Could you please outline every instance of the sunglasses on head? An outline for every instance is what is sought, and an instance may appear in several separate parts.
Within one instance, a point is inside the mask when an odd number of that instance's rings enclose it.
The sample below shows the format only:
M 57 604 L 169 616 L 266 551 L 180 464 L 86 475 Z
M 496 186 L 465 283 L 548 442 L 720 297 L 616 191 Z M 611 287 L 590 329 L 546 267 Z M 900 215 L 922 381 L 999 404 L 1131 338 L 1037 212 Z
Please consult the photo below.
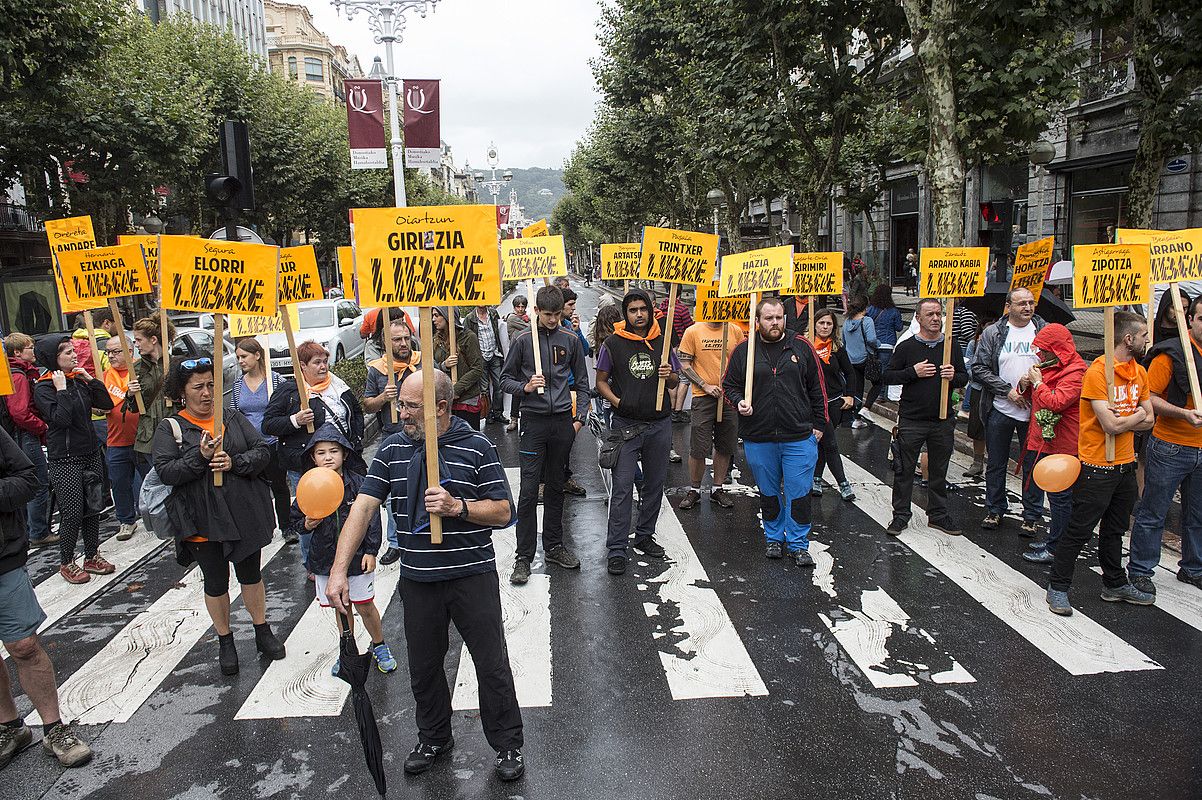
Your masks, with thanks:
M 212 359 L 205 357 L 206 358 L 191 359 L 181 362 L 181 368 L 188 370 L 194 370 L 203 367 L 211 367 L 213 363 Z

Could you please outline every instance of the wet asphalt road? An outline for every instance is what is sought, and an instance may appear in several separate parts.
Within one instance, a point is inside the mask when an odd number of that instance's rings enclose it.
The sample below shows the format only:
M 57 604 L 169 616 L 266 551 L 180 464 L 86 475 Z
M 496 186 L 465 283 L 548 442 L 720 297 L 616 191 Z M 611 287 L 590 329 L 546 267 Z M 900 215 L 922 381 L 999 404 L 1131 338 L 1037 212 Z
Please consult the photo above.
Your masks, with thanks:
M 969 483 L 952 497 L 953 511 L 965 525 L 963 570 L 955 571 L 920 544 L 886 538 L 875 486 L 888 481 L 886 430 L 839 431 L 861 501 L 846 504 L 830 491 L 814 502 L 814 553 L 825 553 L 816 572 L 764 558 L 756 498 L 741 494 L 729 512 L 705 503 L 675 514 L 688 542 L 668 563 L 633 560 L 626 576 L 604 573 L 605 491 L 587 430 L 576 443 L 572 466 L 590 496 L 567 500 L 567 538 L 585 563 L 578 573 L 536 563 L 549 576 L 550 705 L 524 708 L 528 776 L 512 785 L 497 782 L 475 711 L 455 712 L 456 751 L 423 777 L 406 778 L 399 767 L 415 740 L 399 600 L 384 615 L 385 634 L 402 666 L 394 675 L 374 674 L 369 681 L 390 767 L 391 797 L 446 798 L 994 798 L 1200 798 L 1202 611 L 1103 604 L 1093 551 L 1080 563 L 1073 598 L 1079 615 L 1097 623 L 1101 650 L 1068 637 L 1037 644 L 1020 620 L 1055 619 L 1012 586 L 1043 580 L 1043 569 L 1019 559 L 1025 544 L 1014 523 L 996 532 L 980 531 L 983 487 Z M 253 632 L 239 601 L 233 612 L 243 671 L 228 680 L 217 673 L 216 636 L 206 629 L 125 721 L 81 726 L 97 757 L 85 768 L 65 772 L 35 747 L 0 772 L 0 798 L 365 798 L 375 796 L 362 761 L 349 702 L 338 716 L 234 718 L 264 680 L 267 665 L 253 660 Z M 176 586 L 185 572 L 161 549 L 42 634 L 62 682 L 88 667 L 126 625 Z M 265 568 L 270 620 L 281 638 L 300 626 L 312 597 L 296 547 L 284 547 Z M 140 643 L 113 662 L 134 681 L 171 632 Z M 716 671 L 712 697 L 688 697 L 690 660 Z M 516 437 L 488 427 L 507 467 L 517 466 Z M 526 629 L 510 639 L 511 657 L 537 652 L 539 637 Z M 39 552 L 30 561 L 35 584 L 52 573 L 52 553 Z M 453 687 L 461 642 L 453 632 L 447 668 Z M 734 691 L 748 667 L 764 690 Z M 581 288 L 584 317 L 591 318 L 596 292 Z M 687 452 L 687 426 L 676 425 L 676 450 Z M 672 465 L 671 484 L 687 484 L 683 465 Z M 1090 671 L 1113 657 L 1120 671 Z M 701 571 L 683 574 L 672 566 L 685 560 Z

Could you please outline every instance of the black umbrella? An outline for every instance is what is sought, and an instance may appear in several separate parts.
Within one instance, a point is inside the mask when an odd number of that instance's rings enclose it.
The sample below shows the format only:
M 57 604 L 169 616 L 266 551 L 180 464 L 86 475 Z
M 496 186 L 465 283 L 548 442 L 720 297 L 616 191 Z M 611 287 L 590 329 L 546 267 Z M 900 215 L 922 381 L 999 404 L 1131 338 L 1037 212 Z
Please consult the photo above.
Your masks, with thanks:
M 345 615 L 336 611 L 341 631 L 340 640 L 340 658 L 337 675 L 351 686 L 353 708 L 367 766 L 381 798 L 385 797 L 386 790 L 381 739 L 371 700 L 366 690 L 366 682 L 370 669 L 371 656 L 369 652 L 359 653 L 354 632 L 353 611 Z
M 992 281 L 987 286 L 984 296 L 958 299 L 957 304 L 961 304 L 978 315 L 982 321 L 982 325 L 999 318 L 1004 314 L 1005 298 L 1010 286 L 1008 282 L 1000 281 Z M 1038 302 L 1035 313 L 1047 322 L 1067 325 L 1076 319 L 1073 312 L 1062 299 L 1058 297 L 1045 285 Z

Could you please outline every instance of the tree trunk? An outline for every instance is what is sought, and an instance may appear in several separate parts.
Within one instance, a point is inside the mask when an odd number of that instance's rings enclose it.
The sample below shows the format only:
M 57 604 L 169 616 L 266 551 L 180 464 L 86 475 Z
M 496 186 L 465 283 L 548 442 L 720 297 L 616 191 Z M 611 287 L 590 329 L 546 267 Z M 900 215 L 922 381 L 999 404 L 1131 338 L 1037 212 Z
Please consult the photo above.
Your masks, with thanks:
M 795 202 L 795 209 L 799 218 L 799 228 L 798 232 L 799 242 L 798 248 L 799 252 L 814 252 L 817 247 L 817 234 L 820 217 L 819 208 L 819 199 L 808 193 L 802 193 Z
M 965 175 L 965 161 L 957 133 L 957 104 L 953 73 L 949 57 L 950 45 L 948 34 L 955 24 L 955 0 L 931 0 L 928 13 L 924 13 L 922 0 L 904 0 L 903 5 L 912 31 L 915 50 L 921 67 L 929 117 L 929 142 L 926 165 L 934 208 L 934 246 L 955 247 L 964 245 L 964 223 L 962 211 L 962 198 Z
M 736 253 L 744 251 L 739 225 L 744 205 L 746 201 L 746 193 L 733 181 L 723 177 L 720 182 L 726 199 L 726 229 L 729 252 Z
M 1163 91 L 1154 55 L 1145 39 L 1144 32 L 1158 23 L 1150 8 L 1150 0 L 1138 0 L 1134 3 L 1133 40 L 1132 56 L 1138 97 L 1138 142 L 1129 180 L 1128 210 L 1126 226 L 1136 228 L 1152 228 L 1154 205 L 1165 157 L 1165 148 L 1157 133 L 1163 129 L 1163 116 L 1166 112 L 1161 102 Z M 1124 220 L 1115 220 L 1116 228 Z

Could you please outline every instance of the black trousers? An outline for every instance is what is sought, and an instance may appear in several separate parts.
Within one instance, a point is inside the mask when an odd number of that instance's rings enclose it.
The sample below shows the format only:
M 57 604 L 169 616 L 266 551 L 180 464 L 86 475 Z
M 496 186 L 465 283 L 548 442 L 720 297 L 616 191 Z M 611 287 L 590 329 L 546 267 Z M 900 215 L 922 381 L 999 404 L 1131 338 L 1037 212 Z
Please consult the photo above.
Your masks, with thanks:
M 575 437 L 572 414 L 568 412 L 550 415 L 523 412 L 521 418 L 520 441 L 520 459 L 521 471 L 516 530 L 516 555 L 529 561 L 533 560 L 537 546 L 537 512 L 539 483 L 545 478 L 543 510 L 543 544 L 544 553 L 561 544 L 563 539 L 562 516 L 564 497 L 565 468 Z
M 842 398 L 832 399 L 828 405 L 829 422 L 824 429 L 822 440 L 819 444 L 818 456 L 814 474 L 815 481 L 820 479 L 825 468 L 829 467 L 832 475 L 838 483 L 843 483 L 847 480 L 836 437 L 836 430 L 840 425 L 843 417 Z
M 1081 551 L 1100 522 L 1098 551 L 1104 586 L 1115 589 L 1129 582 L 1122 563 L 1122 538 L 1127 531 L 1138 494 L 1135 464 L 1131 463 L 1109 470 L 1102 470 L 1083 464 L 1078 478 L 1072 489 L 1072 515 L 1067 529 L 1057 543 L 1053 562 L 1049 574 L 1050 587 L 1058 591 L 1068 591 L 1071 587 L 1076 561 Z
M 897 430 L 892 499 L 894 517 L 908 522 L 912 516 L 911 503 L 915 472 L 921 450 L 925 446 L 928 453 L 928 499 L 927 514 L 929 520 L 940 521 L 948 518 L 947 497 L 947 470 L 954 447 L 955 419 L 950 417 L 945 420 L 918 421 L 903 419 L 899 421 Z
M 507 652 L 503 626 L 497 572 L 489 572 L 446 581 L 420 582 L 401 577 L 399 586 L 404 612 L 404 624 L 411 684 L 416 706 L 415 716 L 421 742 L 437 746 L 445 744 L 451 738 L 451 696 L 444 667 L 448 646 L 448 623 L 453 622 L 473 658 L 478 679 L 480 718 L 487 741 L 494 750 L 520 749 L 523 745 L 523 726 Z
M 269 482 L 273 498 L 278 528 L 283 531 L 287 529 L 290 519 L 291 494 L 287 476 L 287 470 L 282 463 L 277 445 L 273 444 L 271 448 L 272 456 L 267 468 L 263 471 L 263 478 Z

